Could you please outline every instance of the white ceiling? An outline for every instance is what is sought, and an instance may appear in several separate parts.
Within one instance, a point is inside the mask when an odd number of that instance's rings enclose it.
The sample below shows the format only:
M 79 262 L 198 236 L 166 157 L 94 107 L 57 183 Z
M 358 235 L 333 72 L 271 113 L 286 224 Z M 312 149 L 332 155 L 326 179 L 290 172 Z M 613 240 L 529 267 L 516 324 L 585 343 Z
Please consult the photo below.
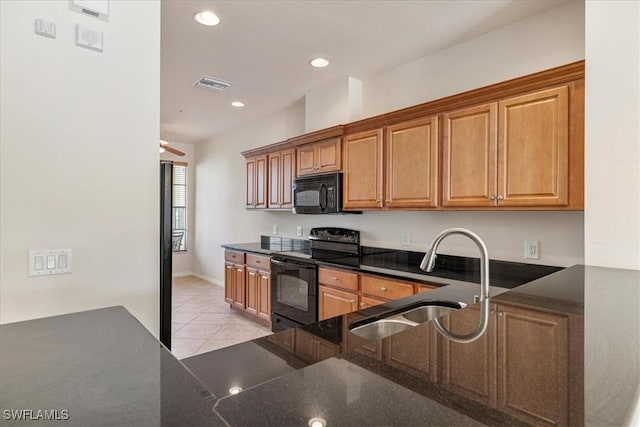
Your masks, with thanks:
M 216 1 L 162 0 L 161 53 L 161 139 L 174 142 L 196 142 L 291 105 L 313 89 L 345 76 L 361 78 L 398 66 L 490 31 L 546 9 L 557 6 L 565 0 L 475 0 L 371 1 L 366 0 L 336 1 Z M 213 92 L 191 86 L 205 74 L 231 81 L 233 85 L 223 92 Z M 211 10 L 221 18 L 221 23 L 213 28 L 194 23 L 193 15 L 200 10 Z M 316 55 L 330 59 L 330 66 L 323 69 L 312 69 L 307 62 Z M 230 106 L 232 100 L 241 100 L 247 105 L 241 110 Z

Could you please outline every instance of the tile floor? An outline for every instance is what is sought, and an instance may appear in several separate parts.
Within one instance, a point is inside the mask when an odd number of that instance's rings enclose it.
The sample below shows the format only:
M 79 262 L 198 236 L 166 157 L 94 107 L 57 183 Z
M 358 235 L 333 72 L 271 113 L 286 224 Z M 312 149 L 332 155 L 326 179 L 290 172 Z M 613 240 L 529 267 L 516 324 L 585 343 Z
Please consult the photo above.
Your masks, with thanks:
M 172 353 L 178 358 L 184 358 L 271 334 L 270 329 L 250 320 L 238 313 L 230 309 L 229 305 L 224 301 L 224 288 L 193 276 L 186 276 L 173 278 L 172 299 Z

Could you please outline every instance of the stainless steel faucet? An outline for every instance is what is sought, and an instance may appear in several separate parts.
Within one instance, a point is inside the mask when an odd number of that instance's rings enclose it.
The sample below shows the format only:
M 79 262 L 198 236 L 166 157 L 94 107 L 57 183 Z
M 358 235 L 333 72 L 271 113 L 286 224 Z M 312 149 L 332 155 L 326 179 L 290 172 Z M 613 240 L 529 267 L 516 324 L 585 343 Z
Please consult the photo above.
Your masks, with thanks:
M 466 343 L 471 342 L 479 338 L 485 331 L 488 323 L 489 313 L 489 256 L 486 246 L 480 237 L 470 230 L 463 228 L 450 228 L 444 230 L 437 235 L 431 244 L 429 249 L 422 261 L 420 265 L 421 269 L 427 272 L 432 272 L 436 261 L 436 251 L 440 243 L 448 236 L 457 234 L 466 236 L 471 239 L 477 246 L 480 252 L 480 261 L 481 287 L 479 299 L 481 305 L 480 310 L 481 317 L 477 328 L 469 334 L 465 335 L 461 335 L 455 334 L 447 330 L 440 324 L 439 319 L 434 319 L 434 324 L 437 330 L 444 336 L 455 342 Z

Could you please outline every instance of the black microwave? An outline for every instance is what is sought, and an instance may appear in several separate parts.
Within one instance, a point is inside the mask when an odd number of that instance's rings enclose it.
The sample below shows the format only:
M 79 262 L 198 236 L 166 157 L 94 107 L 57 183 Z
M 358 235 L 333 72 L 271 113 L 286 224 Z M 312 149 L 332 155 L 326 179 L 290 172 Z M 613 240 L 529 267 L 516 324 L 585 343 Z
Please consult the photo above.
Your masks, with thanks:
M 329 174 L 306 176 L 299 177 L 294 179 L 293 190 L 293 212 L 297 214 L 329 214 L 342 212 L 342 191 L 343 173 L 332 173 Z

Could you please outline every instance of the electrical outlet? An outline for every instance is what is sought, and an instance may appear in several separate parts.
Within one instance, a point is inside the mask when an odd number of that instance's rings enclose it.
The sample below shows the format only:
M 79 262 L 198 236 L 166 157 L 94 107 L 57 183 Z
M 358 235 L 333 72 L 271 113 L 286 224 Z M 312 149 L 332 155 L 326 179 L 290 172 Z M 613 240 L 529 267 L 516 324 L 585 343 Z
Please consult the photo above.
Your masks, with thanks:
M 275 223 L 272 227 L 272 234 L 276 235 L 277 233 L 278 235 L 278 227 Z
M 296 235 L 298 236 L 302 236 L 302 226 L 297 226 L 296 231 Z
M 410 232 L 401 232 L 401 245 L 405 246 L 409 246 L 411 243 L 411 236 Z
M 539 241 L 529 240 L 525 240 L 525 256 L 523 256 L 527 259 L 540 259 L 539 245 Z

